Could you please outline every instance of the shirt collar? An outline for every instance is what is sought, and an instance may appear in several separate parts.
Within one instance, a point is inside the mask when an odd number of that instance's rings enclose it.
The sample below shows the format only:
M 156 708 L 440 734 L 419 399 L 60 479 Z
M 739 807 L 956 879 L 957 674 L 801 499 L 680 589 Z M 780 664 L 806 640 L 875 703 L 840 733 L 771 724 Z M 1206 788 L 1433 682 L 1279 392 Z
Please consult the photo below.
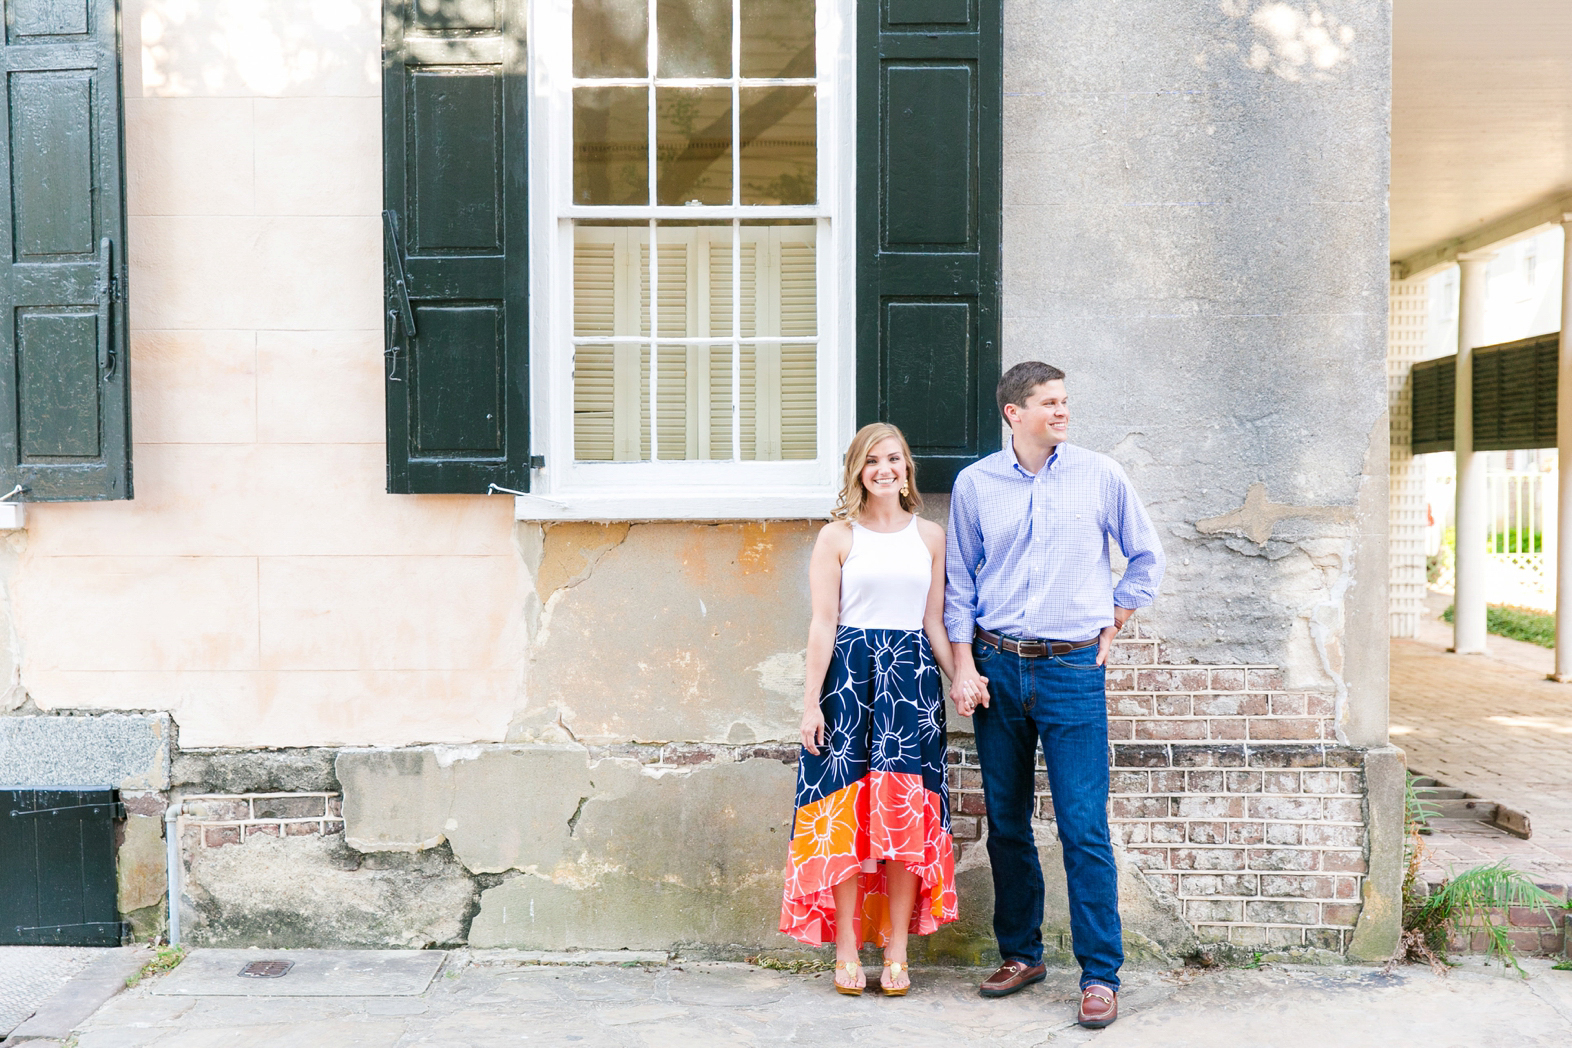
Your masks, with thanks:
M 1012 434 L 1004 449 L 1007 463 L 1016 475 L 1030 479 L 1036 476 L 1027 471 L 1020 463 L 1014 449 Z M 1045 472 L 1052 469 L 1062 457 L 1060 452 L 1070 447 L 1066 441 L 1055 446 L 1043 468 Z

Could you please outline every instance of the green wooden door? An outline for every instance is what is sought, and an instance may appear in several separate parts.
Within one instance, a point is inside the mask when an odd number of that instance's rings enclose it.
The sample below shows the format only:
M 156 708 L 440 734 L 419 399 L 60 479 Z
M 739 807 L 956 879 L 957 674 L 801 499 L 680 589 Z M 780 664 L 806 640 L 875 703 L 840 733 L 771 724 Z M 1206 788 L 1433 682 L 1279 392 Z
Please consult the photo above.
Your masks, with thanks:
M 1002 71 L 1001 0 L 867 0 L 859 5 L 857 206 L 858 210 L 857 337 L 858 422 L 887 421 L 900 426 L 911 444 L 922 489 L 947 492 L 960 468 L 999 448 L 994 392 L 999 370 L 999 288 Z
M 0 496 L 20 486 L 24 502 L 131 498 L 126 337 L 125 222 L 117 3 L 113 0 L 11 0 L 5 4 L 5 35 L 0 51 L 6 134 L 0 137 L 0 178 L 9 189 L 8 206 L 0 208 L 0 299 L 6 310 L 0 339 Z
M 127 930 L 117 910 L 115 820 L 125 818 L 124 807 L 111 788 L 43 789 L 0 788 L 0 945 L 46 945 L 119 946 Z
M 481 0 L 463 5 L 387 0 L 384 21 L 384 233 L 387 290 L 385 376 L 387 393 L 388 491 L 411 493 L 485 493 L 491 484 L 523 491 L 528 486 L 528 308 L 524 0 Z

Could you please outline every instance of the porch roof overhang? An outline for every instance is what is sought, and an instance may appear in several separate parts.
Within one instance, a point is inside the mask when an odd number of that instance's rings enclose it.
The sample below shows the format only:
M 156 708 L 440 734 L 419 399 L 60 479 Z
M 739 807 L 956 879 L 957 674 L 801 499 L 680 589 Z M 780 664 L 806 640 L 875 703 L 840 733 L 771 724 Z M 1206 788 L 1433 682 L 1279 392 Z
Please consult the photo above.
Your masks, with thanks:
M 1500 0 L 1486 5 L 1473 0 L 1394 0 L 1390 250 L 1394 279 L 1417 277 L 1452 263 L 1458 254 L 1515 239 L 1560 222 L 1563 213 L 1572 212 L 1572 5 L 1563 0 Z

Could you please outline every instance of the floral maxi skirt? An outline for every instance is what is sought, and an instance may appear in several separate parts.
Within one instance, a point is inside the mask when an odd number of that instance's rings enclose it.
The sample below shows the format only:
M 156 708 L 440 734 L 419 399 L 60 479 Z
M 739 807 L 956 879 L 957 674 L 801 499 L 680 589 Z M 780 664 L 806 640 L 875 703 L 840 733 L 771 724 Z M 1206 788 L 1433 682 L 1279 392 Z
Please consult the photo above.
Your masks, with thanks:
M 926 935 L 957 916 L 946 772 L 946 729 L 938 672 L 927 637 L 920 631 L 839 628 L 821 700 L 827 732 L 818 757 L 803 750 L 799 760 L 789 865 L 786 871 L 780 931 L 809 946 L 835 942 L 836 918 L 832 887 L 858 874 L 857 941 L 886 945 L 890 931 L 885 860 L 900 861 L 919 877 L 918 892 L 908 931 Z

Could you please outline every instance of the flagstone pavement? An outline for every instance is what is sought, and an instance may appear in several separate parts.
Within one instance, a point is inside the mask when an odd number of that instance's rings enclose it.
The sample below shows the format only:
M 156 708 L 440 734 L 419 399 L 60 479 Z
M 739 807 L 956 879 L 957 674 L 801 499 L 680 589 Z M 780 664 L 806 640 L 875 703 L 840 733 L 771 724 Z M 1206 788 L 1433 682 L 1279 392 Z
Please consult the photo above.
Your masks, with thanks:
M 1073 1025 L 1074 974 L 1051 970 L 1048 981 L 1002 1000 L 980 999 L 975 988 L 984 971 L 919 968 L 910 997 L 842 997 L 832 992 L 830 974 L 791 974 L 734 963 L 667 962 L 623 967 L 488 963 L 482 952 L 459 951 L 420 997 L 182 997 L 158 995 L 155 977 L 113 999 L 75 1032 L 74 1048 L 380 1048 L 530 1046 L 698 1048 L 782 1045 L 1017 1048 L 1097 1042 L 1100 1048 L 1161 1045 L 1165 1048 L 1389 1048 L 1394 1042 L 1446 1048 L 1492 1044 L 1563 1047 L 1572 1042 L 1572 972 L 1552 971 L 1547 960 L 1529 960 L 1527 979 L 1472 959 L 1443 978 L 1422 967 L 1403 967 L 1388 976 L 1373 968 L 1264 966 L 1257 969 L 1132 970 L 1121 998 L 1122 1018 L 1104 1032 L 1085 1031 Z

